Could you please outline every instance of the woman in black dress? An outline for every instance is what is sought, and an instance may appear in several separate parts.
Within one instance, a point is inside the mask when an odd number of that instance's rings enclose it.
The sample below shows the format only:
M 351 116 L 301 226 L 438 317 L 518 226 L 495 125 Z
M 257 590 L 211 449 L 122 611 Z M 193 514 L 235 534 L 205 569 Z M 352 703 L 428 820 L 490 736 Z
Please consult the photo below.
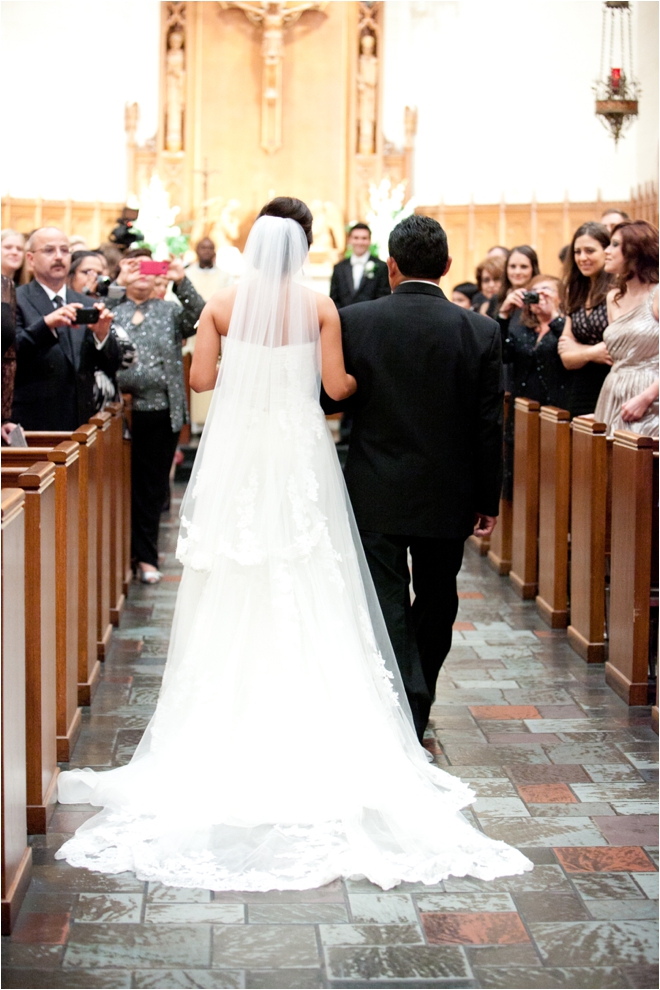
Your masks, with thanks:
M 517 321 L 498 316 L 502 334 L 503 362 L 510 367 L 510 386 L 512 409 L 514 400 L 519 397 L 538 401 L 542 405 L 565 407 L 566 373 L 557 352 L 557 344 L 564 327 L 565 317 L 561 315 L 562 301 L 562 281 L 552 276 L 538 275 L 529 282 L 528 290 L 538 294 L 538 303 L 525 303 L 514 311 L 520 316 Z M 514 415 L 510 414 L 507 420 L 504 438 L 504 471 L 503 498 L 511 500 L 513 492 Z
M 612 280 L 605 270 L 605 250 L 610 242 L 608 230 L 603 224 L 588 221 L 578 228 L 573 238 L 567 263 L 569 267 L 566 282 L 566 323 L 557 347 L 562 363 L 568 372 L 566 402 L 572 417 L 593 414 L 604 381 L 609 372 L 612 361 L 603 341 L 603 333 L 608 324 L 606 299 Z

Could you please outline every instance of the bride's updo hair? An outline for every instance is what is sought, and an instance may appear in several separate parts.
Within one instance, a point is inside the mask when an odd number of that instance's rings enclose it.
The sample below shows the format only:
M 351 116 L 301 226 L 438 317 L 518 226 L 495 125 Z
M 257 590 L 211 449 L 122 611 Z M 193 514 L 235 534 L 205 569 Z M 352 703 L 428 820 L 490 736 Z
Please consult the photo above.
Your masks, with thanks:
M 270 216 L 294 220 L 301 226 L 304 232 L 309 246 L 313 243 L 312 228 L 313 218 L 311 212 L 305 203 L 298 199 L 290 197 L 276 197 L 266 204 L 259 213 L 259 217 Z

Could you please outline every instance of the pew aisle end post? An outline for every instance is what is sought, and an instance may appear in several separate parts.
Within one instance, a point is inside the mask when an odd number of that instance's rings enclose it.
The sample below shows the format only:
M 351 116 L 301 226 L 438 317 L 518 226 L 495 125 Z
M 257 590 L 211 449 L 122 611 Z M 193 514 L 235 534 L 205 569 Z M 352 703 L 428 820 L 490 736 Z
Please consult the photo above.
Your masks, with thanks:
M 96 426 L 98 439 L 97 466 L 97 652 L 99 660 L 104 661 L 108 651 L 113 629 L 110 618 L 110 595 L 111 583 L 110 560 L 110 546 L 113 473 L 111 435 L 110 431 L 112 417 L 110 413 L 104 410 L 96 414 L 89 420 L 90 424 Z
M 539 508 L 539 415 L 540 405 L 537 401 L 524 398 L 516 398 L 514 405 L 515 425 L 511 568 L 509 578 L 514 591 L 524 600 L 535 599 L 538 588 L 538 530 Z
M 606 426 L 586 417 L 576 417 L 571 424 L 572 439 L 571 506 L 570 621 L 567 630 L 569 643 L 575 652 L 588 663 L 603 663 L 605 659 L 605 595 L 608 485 L 608 460 Z
M 26 716 L 25 592 L 25 492 L 16 488 L 3 488 L 2 493 L 2 822 L 2 935 L 10 935 L 30 882 L 32 871 L 32 850 L 27 843 Z
M 509 499 L 500 498 L 498 522 L 490 537 L 489 546 L 486 554 L 489 565 L 501 576 L 505 576 L 509 574 L 511 566 L 512 514 L 512 504 Z M 504 398 L 504 427 L 506 427 L 508 416 L 512 414 L 510 393 L 506 392 Z
M 55 807 L 58 777 L 56 731 L 56 569 L 55 546 L 56 517 L 55 502 L 55 465 L 49 461 L 35 462 L 29 469 L 2 467 L 2 489 L 20 487 L 25 493 L 25 582 L 26 730 L 27 825 L 29 834 L 44 834 Z
M 538 545 L 538 593 L 536 597 L 536 607 L 541 618 L 553 629 L 565 629 L 568 623 L 568 582 L 571 450 L 570 412 L 551 406 L 542 406 L 540 412 L 539 504 Z
M 615 431 L 614 436 L 612 462 L 612 504 L 609 625 L 609 648 L 606 666 L 606 682 L 629 705 L 645 705 L 649 704 L 649 659 L 651 643 L 650 615 L 653 587 L 657 601 L 658 566 L 657 561 L 658 547 L 657 505 L 658 499 L 658 440 L 628 431 Z

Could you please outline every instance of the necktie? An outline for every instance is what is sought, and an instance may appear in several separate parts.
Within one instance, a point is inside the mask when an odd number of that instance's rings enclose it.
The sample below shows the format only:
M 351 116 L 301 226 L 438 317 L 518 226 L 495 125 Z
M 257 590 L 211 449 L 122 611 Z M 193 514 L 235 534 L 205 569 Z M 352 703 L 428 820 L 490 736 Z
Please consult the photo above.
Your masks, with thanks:
M 55 295 L 52 300 L 54 308 L 55 309 L 62 307 L 64 303 L 63 298 L 59 295 Z

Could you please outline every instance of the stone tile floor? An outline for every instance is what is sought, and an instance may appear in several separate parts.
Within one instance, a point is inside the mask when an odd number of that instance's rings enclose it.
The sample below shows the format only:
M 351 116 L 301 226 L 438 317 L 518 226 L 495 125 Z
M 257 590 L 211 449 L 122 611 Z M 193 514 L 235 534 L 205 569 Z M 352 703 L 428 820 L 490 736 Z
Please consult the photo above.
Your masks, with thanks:
M 14 933 L 4 940 L 3 988 L 318 988 L 322 987 L 617 988 L 657 987 L 658 822 L 657 745 L 647 708 L 628 709 L 605 684 L 602 666 L 587 667 L 569 648 L 564 633 L 547 631 L 531 603 L 521 603 L 504 580 L 468 549 L 460 579 L 461 605 L 452 650 L 440 679 L 427 742 L 439 765 L 471 782 L 479 798 L 467 815 L 476 826 L 523 849 L 536 865 L 531 874 L 489 882 L 453 878 L 433 888 L 410 884 L 385 892 L 365 881 L 336 882 L 314 891 L 249 894 L 170 889 L 137 881 L 133 875 L 102 876 L 54 860 L 54 851 L 90 813 L 88 807 L 57 807 L 47 836 L 33 836 L 34 876 Z M 84 726 L 71 766 L 109 767 L 127 762 L 156 704 L 180 571 L 173 555 L 178 526 L 175 514 L 163 517 L 164 582 L 156 588 L 133 585 L 92 708 L 84 711 Z

